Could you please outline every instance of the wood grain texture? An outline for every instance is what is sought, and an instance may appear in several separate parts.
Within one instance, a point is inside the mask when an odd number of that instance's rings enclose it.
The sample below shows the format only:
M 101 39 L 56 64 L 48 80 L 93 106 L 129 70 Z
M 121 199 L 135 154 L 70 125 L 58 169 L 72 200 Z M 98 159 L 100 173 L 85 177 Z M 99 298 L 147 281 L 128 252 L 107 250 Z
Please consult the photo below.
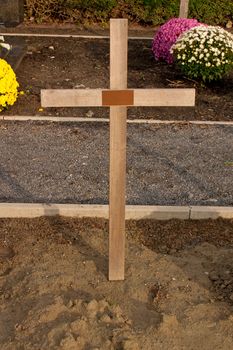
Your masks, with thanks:
M 189 0 L 180 0 L 180 7 L 179 14 L 179 18 L 188 18 L 189 6 Z
M 195 106 L 195 89 L 170 89 L 134 89 L 134 106 L 151 106 L 170 107 L 181 106 L 179 107 L 186 106 Z
M 110 22 L 110 90 L 102 89 L 91 89 L 79 90 L 75 89 L 45 90 L 41 90 L 41 101 L 42 107 L 93 107 L 110 106 L 110 177 L 109 181 L 110 185 L 109 194 L 109 280 L 115 281 L 124 279 L 125 262 L 125 220 L 126 172 L 126 144 L 127 122 L 127 106 L 195 106 L 195 89 L 141 89 L 127 90 L 128 40 L 128 20 L 124 19 L 112 19 Z M 181 1 L 182 3 L 187 5 L 188 1 Z
M 85 90 L 81 89 L 80 90 L 76 89 L 44 90 L 41 91 L 41 99 L 42 107 L 83 107 L 120 106 L 165 106 L 169 107 L 176 106 L 195 106 L 195 89 L 173 89 L 135 89 L 123 90 L 89 89 Z
M 124 280 L 125 258 L 125 210 L 126 176 L 126 145 L 127 107 L 110 107 L 110 166 L 109 221 L 109 280 Z M 127 89 L 128 37 L 128 20 L 123 19 L 117 20 L 113 18 L 110 22 L 110 89 Z
M 92 107 L 102 106 L 102 89 L 49 89 L 47 90 L 41 90 L 41 103 L 42 107 L 85 107 L 94 106 Z

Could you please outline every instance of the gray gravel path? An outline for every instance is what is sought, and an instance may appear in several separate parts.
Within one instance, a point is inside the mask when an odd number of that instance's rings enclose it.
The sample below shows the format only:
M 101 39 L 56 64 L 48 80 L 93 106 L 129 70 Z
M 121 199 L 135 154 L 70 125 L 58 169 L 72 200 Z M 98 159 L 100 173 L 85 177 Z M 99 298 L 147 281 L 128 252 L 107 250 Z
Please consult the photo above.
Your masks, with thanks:
M 0 122 L 0 202 L 9 202 L 93 203 L 99 204 L 108 202 L 108 163 L 109 137 L 107 124 L 76 124 L 21 122 Z M 162 125 L 128 125 L 127 171 L 127 204 L 168 205 L 233 205 L 233 127 L 216 126 Z

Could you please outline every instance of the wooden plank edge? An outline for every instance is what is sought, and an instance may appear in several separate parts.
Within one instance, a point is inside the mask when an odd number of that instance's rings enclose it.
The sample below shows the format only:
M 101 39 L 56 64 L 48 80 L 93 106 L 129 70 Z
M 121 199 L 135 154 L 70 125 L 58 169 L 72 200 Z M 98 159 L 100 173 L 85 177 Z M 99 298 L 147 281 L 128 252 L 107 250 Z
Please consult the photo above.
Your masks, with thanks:
M 181 0 L 180 2 L 179 17 L 180 18 L 188 18 L 189 8 L 189 0 Z
M 76 123 L 83 122 L 97 122 L 108 123 L 110 118 L 99 118 L 77 117 L 66 117 L 44 116 L 19 116 L 11 115 L 13 116 L 4 115 L 0 115 L 0 120 L 11 121 L 40 121 L 63 122 L 78 122 Z M 133 124 L 161 124 L 168 125 L 172 124 L 195 125 L 206 125 L 213 126 L 218 125 L 229 126 L 233 126 L 233 121 L 204 121 L 171 120 L 167 120 L 147 119 L 128 119 L 126 123 Z
M 182 107 L 195 107 L 195 99 L 196 93 L 195 89 L 189 88 L 183 88 L 177 89 L 178 88 L 159 89 L 128 89 L 118 88 L 118 90 L 115 85 L 112 89 L 41 89 L 41 107 L 101 107 L 120 106 L 138 107 L 142 106 L 145 107 L 149 106 L 158 107 L 173 107 L 177 106 Z M 110 67 L 116 67 L 116 64 L 111 64 Z
M 233 219 L 233 207 L 229 207 L 215 206 L 217 207 L 209 206 L 191 206 L 190 209 L 190 219 L 196 220 L 205 219 L 215 219 L 220 218 L 229 219 Z
M 196 90 L 192 88 L 153 88 L 149 89 L 134 89 L 134 107 L 195 107 Z
M 6 36 L 25 37 L 39 37 L 58 38 L 71 38 L 90 39 L 110 39 L 110 36 L 108 35 L 93 35 L 65 34 L 51 34 L 31 33 L 17 33 L 1 32 L 0 35 Z M 153 37 L 135 36 L 129 36 L 129 40 L 153 40 Z
M 69 107 L 102 107 L 102 89 L 41 89 L 41 106 L 46 108 L 47 107 L 56 107 L 60 108 Z
M 108 205 L 93 205 L 71 204 L 49 204 L 11 203 L 0 203 L 0 218 L 33 218 L 43 216 L 53 216 L 57 215 L 69 217 L 76 217 L 78 218 L 85 217 L 108 218 L 109 213 L 109 209 Z M 126 208 L 126 220 L 135 219 L 133 220 L 148 219 L 164 220 L 175 219 L 184 219 L 182 220 L 193 219 L 197 220 L 204 219 L 216 219 L 218 218 L 233 219 L 233 207 L 215 206 L 152 206 L 128 205 Z

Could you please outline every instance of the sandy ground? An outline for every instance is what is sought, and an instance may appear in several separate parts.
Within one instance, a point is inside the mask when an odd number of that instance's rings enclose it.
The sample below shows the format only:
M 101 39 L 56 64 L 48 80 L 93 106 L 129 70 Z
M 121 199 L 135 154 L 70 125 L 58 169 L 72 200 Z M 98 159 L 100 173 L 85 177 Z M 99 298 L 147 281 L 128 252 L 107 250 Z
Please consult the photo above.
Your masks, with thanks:
M 29 220 L 0 220 L 0 242 L 12 247 L 15 256 L 7 259 L 0 255 L 0 334 L 1 350 L 80 350 L 153 350 L 194 350 L 198 349 L 209 350 L 228 350 L 232 348 L 233 336 L 233 240 L 232 221 L 179 221 L 157 222 L 149 221 L 129 222 L 127 228 L 128 236 L 126 270 L 126 280 L 121 282 L 108 282 L 107 277 L 107 222 L 103 220 L 78 220 L 55 217 Z M 161 253 L 164 248 L 169 248 L 169 254 Z M 155 246 L 151 240 L 153 237 L 159 241 Z M 146 248 L 145 243 L 151 248 Z

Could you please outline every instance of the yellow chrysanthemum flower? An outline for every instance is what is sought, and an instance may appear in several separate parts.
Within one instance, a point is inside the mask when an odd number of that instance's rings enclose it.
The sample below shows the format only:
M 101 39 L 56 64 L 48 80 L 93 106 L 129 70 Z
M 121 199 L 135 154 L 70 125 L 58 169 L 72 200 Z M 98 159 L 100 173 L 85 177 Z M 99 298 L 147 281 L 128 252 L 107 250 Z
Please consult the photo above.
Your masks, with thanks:
M 9 64 L 4 60 L 0 58 L 0 112 L 6 107 L 9 105 L 13 105 L 15 102 L 17 98 L 18 94 L 18 89 L 19 85 L 17 81 L 16 76 L 13 70 Z

